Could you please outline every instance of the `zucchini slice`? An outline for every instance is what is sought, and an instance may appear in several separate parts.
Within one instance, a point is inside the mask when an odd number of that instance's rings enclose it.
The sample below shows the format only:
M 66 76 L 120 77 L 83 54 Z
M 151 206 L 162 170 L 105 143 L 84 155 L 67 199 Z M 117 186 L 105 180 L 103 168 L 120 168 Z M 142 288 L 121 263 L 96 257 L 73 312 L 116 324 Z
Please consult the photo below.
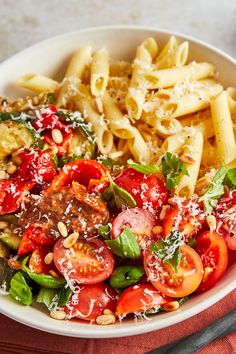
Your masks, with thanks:
M 19 247 L 21 239 L 21 237 L 15 234 L 9 230 L 10 231 L 6 231 L 0 232 L 0 241 L 10 249 L 14 251 L 17 251 Z
M 88 158 L 92 158 L 94 157 L 95 147 L 95 143 L 91 142 L 84 136 L 83 132 L 81 132 L 80 128 L 76 128 L 74 132 L 69 144 L 68 153 L 69 156 L 85 156 Z
M 0 121 L 0 161 L 3 160 L 17 150 L 24 147 L 27 148 L 31 146 L 35 143 L 35 138 L 32 130 L 24 123 L 19 121 L 9 120 Z
M 9 258 L 10 254 L 10 250 L 9 249 L 6 245 L 1 242 L 1 239 L 0 241 L 0 257 L 3 258 Z

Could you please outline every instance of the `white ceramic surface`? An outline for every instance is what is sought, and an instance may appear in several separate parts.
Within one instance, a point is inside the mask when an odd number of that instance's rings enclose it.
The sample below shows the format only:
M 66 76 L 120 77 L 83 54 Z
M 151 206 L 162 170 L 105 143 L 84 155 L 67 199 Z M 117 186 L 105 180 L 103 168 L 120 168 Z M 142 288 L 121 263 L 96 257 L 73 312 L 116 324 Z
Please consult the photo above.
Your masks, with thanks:
M 137 46 L 148 36 L 154 36 L 158 41 L 162 45 L 172 33 L 152 28 L 131 26 L 112 26 L 114 27 L 93 28 L 70 33 L 49 39 L 24 50 L 4 62 L 0 66 L 0 95 L 11 97 L 19 97 L 27 93 L 23 90 L 16 89 L 13 84 L 18 77 L 29 72 L 38 72 L 58 79 L 62 78 L 67 61 L 73 51 L 82 45 L 89 43 L 95 48 L 106 46 L 113 57 L 120 59 L 132 59 Z M 22 306 L 5 296 L 0 296 L 0 311 L 12 319 L 38 329 L 62 335 L 77 337 L 98 338 L 118 337 L 127 336 L 148 332 L 169 326 L 182 321 L 208 308 L 236 288 L 236 264 L 227 270 L 227 272 L 221 281 L 209 291 L 193 297 L 175 312 L 151 316 L 151 321 L 139 320 L 128 320 L 112 325 L 102 327 L 94 325 L 72 321 L 56 321 L 49 317 L 46 311 L 43 311 L 37 304 L 33 307 Z M 213 47 L 189 37 L 174 33 L 180 40 L 190 40 L 190 58 L 202 61 L 210 61 L 218 67 L 220 81 L 226 86 L 236 85 L 236 60 Z

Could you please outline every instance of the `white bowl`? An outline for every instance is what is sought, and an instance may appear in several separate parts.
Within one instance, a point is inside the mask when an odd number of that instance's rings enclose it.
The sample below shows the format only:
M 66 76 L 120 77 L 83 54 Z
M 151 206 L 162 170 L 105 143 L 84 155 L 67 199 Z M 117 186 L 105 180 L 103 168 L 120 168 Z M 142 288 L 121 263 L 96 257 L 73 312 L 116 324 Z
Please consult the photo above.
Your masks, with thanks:
M 58 79 L 62 78 L 66 64 L 72 53 L 83 44 L 90 44 L 95 48 L 107 47 L 112 57 L 119 59 L 132 59 L 136 48 L 147 36 L 154 36 L 162 46 L 170 35 L 174 34 L 181 40 L 188 40 L 190 44 L 190 58 L 199 61 L 208 61 L 213 63 L 218 67 L 220 81 L 226 86 L 236 85 L 236 61 L 221 51 L 213 47 L 193 38 L 175 33 L 152 28 L 132 26 L 113 26 L 111 27 L 93 28 L 70 33 L 59 36 L 43 41 L 20 52 L 4 62 L 0 66 L 0 95 L 11 97 L 23 97 L 27 92 L 14 87 L 14 81 L 23 74 L 31 72 L 38 72 Z M 177 311 L 152 316 L 150 321 L 144 320 L 128 320 L 105 327 L 72 321 L 57 321 L 49 317 L 49 315 L 36 305 L 33 307 L 23 306 L 16 303 L 7 296 L 0 296 L 0 309 L 2 313 L 11 318 L 22 323 L 41 330 L 67 336 L 94 338 L 103 338 L 129 336 L 152 331 L 173 325 L 199 313 L 217 302 L 236 288 L 236 264 L 228 269 L 222 280 L 218 282 L 216 286 L 207 292 L 194 296 Z

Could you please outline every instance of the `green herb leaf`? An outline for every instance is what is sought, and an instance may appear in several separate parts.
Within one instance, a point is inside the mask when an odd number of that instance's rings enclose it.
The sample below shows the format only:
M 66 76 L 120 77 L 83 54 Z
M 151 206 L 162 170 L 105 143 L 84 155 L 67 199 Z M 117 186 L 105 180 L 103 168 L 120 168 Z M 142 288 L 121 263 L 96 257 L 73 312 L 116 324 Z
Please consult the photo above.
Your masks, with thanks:
M 99 226 L 98 230 L 98 234 L 104 238 L 108 240 L 112 237 L 110 237 L 111 228 L 110 224 L 105 224 L 107 225 L 103 225 Z
M 25 279 L 23 274 L 21 272 L 17 272 L 13 277 L 11 280 L 10 284 L 10 288 L 9 293 L 15 300 L 25 305 L 30 305 L 32 302 L 32 292 Z
M 72 294 L 73 294 L 73 290 L 72 292 L 71 288 L 67 287 L 68 288 L 61 288 L 59 294 L 58 306 L 65 306 L 70 299 Z
M 118 289 L 125 288 L 140 281 L 140 278 L 144 275 L 144 271 L 143 267 L 139 266 L 138 266 L 127 265 L 116 268 L 112 274 L 110 280 L 110 285 L 114 288 Z
M 232 169 L 228 169 L 224 180 L 223 184 L 228 186 L 231 189 L 235 189 L 236 187 L 236 168 L 230 168 Z
M 147 175 L 155 173 L 160 172 L 160 168 L 157 167 L 152 165 L 142 165 L 137 163 L 131 159 L 130 158 L 127 162 L 128 166 L 144 174 L 148 174 Z
M 45 287 L 41 287 L 36 300 L 39 303 L 43 303 L 48 309 L 52 310 L 56 307 L 58 306 L 58 298 L 59 300 L 58 290 L 56 289 L 50 289 Z
M 223 183 L 226 175 L 227 174 L 227 170 L 225 167 L 221 167 L 216 173 L 216 174 L 212 180 L 211 185 L 205 193 L 200 199 L 199 197 L 199 201 L 203 201 L 204 205 L 204 208 L 206 212 L 211 213 L 214 208 L 217 204 L 218 200 L 224 195 L 224 187 Z
M 180 246 L 184 244 L 182 240 L 182 234 L 177 230 L 173 231 L 171 231 L 170 235 L 154 244 L 150 247 L 150 251 L 154 253 L 156 257 L 164 261 L 164 262 L 169 264 L 172 268 L 174 272 L 178 272 L 179 266 L 181 262 L 182 256 L 181 252 L 180 251 Z
M 109 248 L 110 248 L 113 253 L 122 258 L 126 258 L 135 259 L 140 258 L 141 254 L 140 248 L 136 237 L 131 231 L 128 227 L 125 227 L 121 234 L 116 238 L 112 240 L 106 240 L 105 242 Z
M 52 93 L 48 93 L 46 97 L 45 105 L 50 105 L 55 103 L 56 102 L 56 98 L 55 94 L 51 92 Z
M 173 154 L 172 154 L 168 152 L 162 157 L 162 167 L 163 175 L 164 175 L 167 188 L 170 190 L 176 187 L 178 184 L 182 175 L 189 175 L 188 171 L 186 167 L 180 160 L 180 159 Z
M 52 160 L 57 171 L 58 167 L 58 157 L 56 154 L 52 156 Z
M 97 159 L 97 161 L 104 165 L 108 170 L 110 173 L 114 173 L 114 174 L 118 173 L 122 170 L 123 166 L 116 161 L 106 156 L 99 156 Z
M 185 296 L 181 298 L 177 301 L 179 302 L 179 306 L 182 306 L 187 300 L 188 302 L 189 296 Z
M 189 246 L 193 248 L 195 247 L 197 242 L 195 237 L 193 237 L 188 241 L 187 245 L 188 243 L 188 247 Z
M 102 197 L 107 203 L 110 207 L 115 207 L 119 209 L 120 209 L 124 206 L 132 208 L 137 206 L 137 204 L 133 196 L 124 189 L 120 187 L 114 182 L 109 173 L 108 177 L 109 177 L 110 184 L 102 194 Z

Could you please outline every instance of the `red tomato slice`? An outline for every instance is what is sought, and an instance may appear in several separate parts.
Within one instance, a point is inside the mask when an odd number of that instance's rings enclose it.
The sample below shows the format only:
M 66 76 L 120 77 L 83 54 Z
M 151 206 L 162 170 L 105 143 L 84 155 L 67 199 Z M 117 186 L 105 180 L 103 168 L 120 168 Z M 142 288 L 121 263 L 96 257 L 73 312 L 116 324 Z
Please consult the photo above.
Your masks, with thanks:
M 227 247 L 225 242 L 222 236 L 221 236 L 215 232 L 206 231 L 197 237 L 197 243 L 195 249 L 201 257 L 203 264 L 204 268 L 204 272 L 206 272 L 206 267 L 208 268 L 207 270 L 212 272 L 207 274 L 205 273 L 202 281 L 200 285 L 197 290 L 198 292 L 207 290 L 214 286 L 218 280 L 222 277 L 226 270 L 228 262 L 228 256 Z
M 162 294 L 152 285 L 147 283 L 147 284 L 132 285 L 123 291 L 118 301 L 116 311 L 116 316 L 122 316 L 131 313 L 143 312 L 149 309 L 154 308 L 158 309 L 162 305 L 168 302 L 174 300 L 167 297 Z
M 82 319 L 88 321 L 94 321 L 98 316 L 102 315 L 104 310 L 107 309 L 112 310 L 110 311 L 115 312 L 117 295 L 112 287 L 104 283 L 98 283 L 100 284 L 82 285 L 76 287 L 76 291 L 72 296 L 70 300 L 65 307 L 65 311 L 69 316 L 69 318 L 77 318 Z
M 190 240 L 202 227 L 205 220 L 205 216 L 203 208 L 199 203 L 194 200 L 189 200 L 183 202 L 181 206 L 175 206 L 169 209 L 165 218 L 163 222 L 163 234 L 166 238 L 171 232 L 171 231 L 178 230 L 182 233 L 184 241 Z
M 12 213 L 18 210 L 20 206 L 21 203 L 25 200 L 27 195 L 29 191 L 30 190 L 34 187 L 35 183 L 31 182 L 23 182 L 10 179 L 6 180 L 1 180 L 0 183 L 0 214 L 7 214 Z
M 30 225 L 24 233 L 22 237 L 18 251 L 18 255 L 24 255 L 29 253 L 34 250 L 40 246 L 49 246 L 54 244 L 55 243 L 55 239 L 54 239 L 39 227 L 38 226 Z
M 131 230 L 137 237 L 139 244 L 142 249 L 145 249 L 148 241 L 153 242 L 155 241 L 155 237 L 152 232 L 153 227 L 155 226 L 156 222 L 154 215 L 150 212 L 139 208 L 133 208 L 131 209 L 127 209 L 123 211 L 117 216 L 113 222 L 112 227 L 112 238 L 117 238 L 122 232 L 125 227 L 129 227 Z
M 54 264 L 46 264 L 44 260 L 45 256 L 51 251 L 47 248 L 45 248 L 39 247 L 41 248 L 36 248 L 33 252 L 29 260 L 29 266 L 31 270 L 38 274 L 49 274 L 49 271 L 52 270 L 56 271 Z
M 36 151 L 32 149 L 31 150 L 20 153 L 19 156 L 22 161 L 18 169 L 17 174 L 17 179 L 23 181 L 31 181 L 37 184 L 43 184 L 51 182 L 56 174 L 56 169 L 54 163 L 53 163 L 51 154 L 47 150 L 43 151 Z
M 101 192 L 109 185 L 106 174 L 106 169 L 103 165 L 98 162 L 94 160 L 84 159 L 80 159 L 67 164 L 62 168 L 58 175 L 54 178 L 49 187 L 48 190 L 57 190 L 65 186 L 70 185 L 74 181 L 75 181 L 87 187 L 88 191 L 91 192 L 95 191 L 97 192 Z
M 216 207 L 215 213 L 217 221 L 217 232 L 224 237 L 226 243 L 229 249 L 236 250 L 236 190 L 235 190 L 227 194 L 222 198 L 221 198 Z
M 187 245 L 182 245 L 184 246 L 180 246 L 180 251 L 182 255 L 182 259 L 177 273 L 174 272 L 170 265 L 163 261 L 159 259 L 149 250 L 146 251 L 144 258 L 144 268 L 149 280 L 153 285 L 157 289 L 167 296 L 174 297 L 178 298 L 186 296 L 194 292 L 198 287 L 202 280 L 203 274 L 203 265 L 200 257 L 197 252 Z
M 160 208 L 165 202 L 168 196 L 168 192 L 163 182 L 154 174 L 146 175 L 131 168 L 130 168 L 121 172 L 115 179 L 115 183 L 130 193 L 137 202 L 137 206 L 149 210 L 155 209 L 156 210 Z
M 114 259 L 112 254 L 103 241 L 96 239 L 87 242 L 85 239 L 78 240 L 72 247 L 66 249 L 63 245 L 64 240 L 60 239 L 54 246 L 54 261 L 57 268 L 65 277 L 83 284 L 96 284 L 108 278 L 112 274 L 114 265 Z

